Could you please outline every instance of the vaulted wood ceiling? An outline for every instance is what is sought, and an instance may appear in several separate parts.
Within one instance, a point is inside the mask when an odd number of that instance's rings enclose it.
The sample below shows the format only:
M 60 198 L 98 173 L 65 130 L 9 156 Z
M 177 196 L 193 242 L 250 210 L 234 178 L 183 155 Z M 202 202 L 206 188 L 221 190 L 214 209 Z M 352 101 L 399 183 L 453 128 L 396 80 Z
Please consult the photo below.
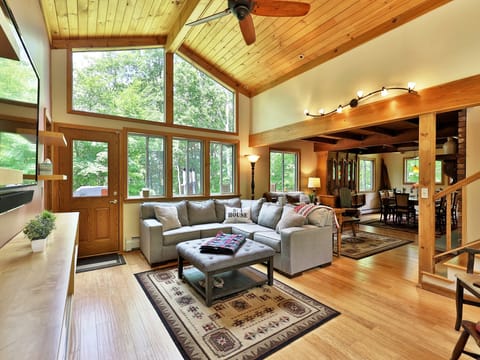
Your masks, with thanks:
M 257 42 L 249 46 L 245 45 L 237 20 L 232 14 L 198 26 L 188 26 L 187 23 L 224 10 L 228 7 L 227 0 L 46 0 L 40 0 L 44 14 L 52 47 L 84 47 L 112 45 L 163 45 L 171 52 L 179 50 L 204 60 L 234 81 L 241 92 L 249 96 L 257 94 L 339 55 L 355 47 L 444 4 L 450 0 L 301 0 L 311 4 L 310 12 L 304 17 L 282 18 L 253 16 Z

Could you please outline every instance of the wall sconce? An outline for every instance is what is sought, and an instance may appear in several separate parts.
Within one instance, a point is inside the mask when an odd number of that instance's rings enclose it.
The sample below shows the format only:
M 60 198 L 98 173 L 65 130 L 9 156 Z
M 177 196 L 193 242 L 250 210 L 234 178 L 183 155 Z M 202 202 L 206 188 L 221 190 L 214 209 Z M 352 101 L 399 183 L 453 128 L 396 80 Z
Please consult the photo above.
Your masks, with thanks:
M 255 196 L 254 194 L 255 184 L 254 178 L 255 164 L 258 160 L 260 157 L 259 155 L 255 154 L 249 154 L 251 155 L 246 155 L 247 158 L 251 164 L 251 199 L 254 200 Z
M 320 178 L 316 177 L 309 177 L 307 187 L 310 189 L 312 189 L 312 193 L 311 202 L 312 202 L 316 204 L 316 189 L 321 187 L 321 182 Z M 313 202 L 312 200 L 313 197 Z
M 325 113 L 324 109 L 319 110 L 318 114 L 314 114 L 310 113 L 308 109 L 304 109 L 304 115 L 312 117 L 320 117 L 331 114 L 336 112 L 340 113 L 348 106 L 354 108 L 358 106 L 359 102 L 380 93 L 383 97 L 387 95 L 389 90 L 399 90 L 406 91 L 409 93 L 417 93 L 414 89 L 416 85 L 414 82 L 409 82 L 407 87 L 387 87 L 383 86 L 383 87 L 377 90 L 371 92 L 365 95 L 362 90 L 357 91 L 357 96 L 346 103 L 344 105 L 340 104 L 337 108 Z

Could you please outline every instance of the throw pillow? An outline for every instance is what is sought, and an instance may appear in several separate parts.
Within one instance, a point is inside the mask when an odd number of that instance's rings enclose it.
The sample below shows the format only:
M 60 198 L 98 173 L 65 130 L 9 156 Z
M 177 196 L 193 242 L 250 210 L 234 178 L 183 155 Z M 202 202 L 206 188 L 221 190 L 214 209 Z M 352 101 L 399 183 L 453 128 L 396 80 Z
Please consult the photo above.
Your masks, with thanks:
M 286 199 L 289 204 L 296 204 L 300 202 L 300 194 L 296 195 L 292 195 L 286 194 Z
M 181 227 L 181 224 L 178 218 L 178 212 L 176 207 L 172 206 L 165 206 L 167 207 L 159 206 L 154 207 L 155 216 L 160 223 L 162 223 L 164 232 L 165 231 Z
M 225 206 L 225 219 L 224 223 L 252 223 L 252 221 L 250 217 L 250 208 L 237 208 L 233 207 Z
M 324 208 L 320 208 L 313 211 L 307 216 L 308 222 L 310 224 L 321 227 L 332 224 L 333 217 L 332 216 L 332 211 L 328 209 Z
M 293 209 L 293 208 L 286 207 L 283 211 L 281 218 L 278 223 L 276 227 L 276 233 L 280 233 L 282 229 L 293 227 L 300 227 L 304 225 L 305 223 L 305 217 L 301 215 L 296 213 Z
M 239 208 L 241 207 L 241 202 L 240 198 L 233 198 L 231 199 L 215 199 L 215 209 L 217 220 L 217 222 L 223 222 L 225 219 L 225 208 L 226 206 Z
M 262 206 L 258 218 L 258 224 L 264 226 L 268 227 L 275 230 L 277 224 L 280 219 L 282 213 L 283 207 L 276 204 L 272 203 L 265 202 Z
M 199 224 L 212 223 L 217 222 L 217 219 L 215 211 L 215 205 L 213 200 L 208 200 L 204 201 L 200 201 L 196 202 L 190 201 L 187 204 L 189 221 L 191 225 Z

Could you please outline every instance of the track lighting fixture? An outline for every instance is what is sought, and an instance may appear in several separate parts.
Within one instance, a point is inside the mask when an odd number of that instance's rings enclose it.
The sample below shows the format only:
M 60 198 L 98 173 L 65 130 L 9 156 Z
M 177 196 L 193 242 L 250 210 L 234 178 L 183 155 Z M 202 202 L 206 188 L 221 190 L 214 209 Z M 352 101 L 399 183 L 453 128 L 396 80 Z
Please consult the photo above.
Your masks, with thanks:
M 323 108 L 318 111 L 318 114 L 314 114 L 310 113 L 308 109 L 305 109 L 304 114 L 311 117 L 320 117 L 331 114 L 336 112 L 341 113 L 345 107 L 350 106 L 352 109 L 358 106 L 360 101 L 368 98 L 380 93 L 382 97 L 383 96 L 387 96 L 389 90 L 397 90 L 406 91 L 409 93 L 416 93 L 415 88 L 415 83 L 410 81 L 406 87 L 387 87 L 383 86 L 383 87 L 377 90 L 371 92 L 365 95 L 362 90 L 357 91 L 357 97 L 353 98 L 347 103 L 343 105 L 341 104 L 335 109 L 329 112 L 325 112 Z

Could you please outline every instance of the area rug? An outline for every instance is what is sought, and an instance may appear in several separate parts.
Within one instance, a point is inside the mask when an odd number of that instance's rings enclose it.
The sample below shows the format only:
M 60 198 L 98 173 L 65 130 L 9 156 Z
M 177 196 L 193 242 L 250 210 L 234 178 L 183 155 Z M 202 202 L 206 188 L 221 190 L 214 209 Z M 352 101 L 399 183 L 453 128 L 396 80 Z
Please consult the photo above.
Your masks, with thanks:
M 341 255 L 344 256 L 355 259 L 360 259 L 392 249 L 413 242 L 410 240 L 404 240 L 376 234 L 369 233 L 361 231 L 357 231 L 356 237 L 353 237 L 351 231 L 342 233 L 342 240 Z
M 100 269 L 106 268 L 114 266 L 122 265 L 126 263 L 123 255 L 115 253 L 116 254 L 109 254 L 90 257 L 82 258 L 77 259 L 76 273 L 78 273 Z
M 369 220 L 361 222 L 359 223 L 362 225 L 384 228 L 385 229 L 389 229 L 402 231 L 410 233 L 418 233 L 418 228 L 417 224 L 396 224 L 388 222 L 386 225 L 383 221 L 381 221 L 374 219 L 373 220 Z
M 339 312 L 276 280 L 273 286 L 263 285 L 217 301 L 210 307 L 206 307 L 204 301 L 192 287 L 177 278 L 177 269 L 163 269 L 134 274 L 185 359 L 262 359 L 340 314 Z

